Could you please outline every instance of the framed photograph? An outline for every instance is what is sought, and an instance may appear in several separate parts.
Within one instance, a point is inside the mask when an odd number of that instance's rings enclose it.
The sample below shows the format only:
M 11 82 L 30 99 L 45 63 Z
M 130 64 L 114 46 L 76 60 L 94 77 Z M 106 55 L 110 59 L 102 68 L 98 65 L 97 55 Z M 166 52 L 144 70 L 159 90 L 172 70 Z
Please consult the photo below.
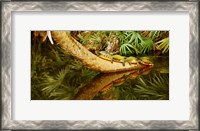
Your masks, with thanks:
M 199 60 L 198 62 L 199 26 L 199 1 L 181 2 L 182 1 L 158 2 L 154 1 L 150 2 L 94 2 L 66 2 L 62 1 L 58 2 L 8 2 L 1 2 L 2 15 L 1 52 L 2 56 L 1 65 L 1 76 L 2 130 L 27 129 L 131 129 L 175 129 L 198 130 L 199 115 L 198 111 L 199 105 L 198 82 Z

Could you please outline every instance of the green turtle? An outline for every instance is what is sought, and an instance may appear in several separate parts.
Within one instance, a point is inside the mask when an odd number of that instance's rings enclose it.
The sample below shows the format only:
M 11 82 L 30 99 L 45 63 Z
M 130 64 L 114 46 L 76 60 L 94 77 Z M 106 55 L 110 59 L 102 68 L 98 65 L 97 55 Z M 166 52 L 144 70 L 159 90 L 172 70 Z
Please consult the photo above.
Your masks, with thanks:
M 125 65 L 125 58 L 123 56 L 119 55 L 113 55 L 112 57 L 114 62 L 119 62 L 123 64 L 124 67 Z
M 139 64 L 138 59 L 135 57 L 131 56 L 127 58 L 126 57 L 125 62 L 127 62 L 131 65 L 132 64 Z
M 153 63 L 151 62 L 149 57 L 141 57 L 139 62 L 144 65 L 151 66 L 153 66 Z

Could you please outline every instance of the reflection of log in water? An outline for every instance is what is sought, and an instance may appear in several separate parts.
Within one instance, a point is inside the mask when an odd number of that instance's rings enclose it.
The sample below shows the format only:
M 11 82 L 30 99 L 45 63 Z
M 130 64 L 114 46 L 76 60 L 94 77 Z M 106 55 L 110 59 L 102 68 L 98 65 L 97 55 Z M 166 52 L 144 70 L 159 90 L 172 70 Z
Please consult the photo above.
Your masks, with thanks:
M 142 70 L 129 71 L 127 72 L 114 73 L 104 74 L 100 74 L 94 78 L 91 82 L 80 90 L 74 98 L 76 100 L 90 100 L 94 98 L 96 94 L 100 91 L 106 86 L 113 83 L 115 81 L 125 76 L 134 75 L 134 79 L 135 78 L 141 74 L 147 71 L 151 70 L 151 68 L 146 68 Z

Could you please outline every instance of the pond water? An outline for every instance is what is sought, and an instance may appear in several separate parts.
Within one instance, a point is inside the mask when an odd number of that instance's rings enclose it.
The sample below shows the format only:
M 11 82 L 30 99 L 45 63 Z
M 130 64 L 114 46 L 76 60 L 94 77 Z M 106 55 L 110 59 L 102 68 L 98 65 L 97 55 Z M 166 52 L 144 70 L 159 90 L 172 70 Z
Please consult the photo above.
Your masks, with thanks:
M 114 73 L 104 74 L 99 74 L 93 78 L 90 82 L 83 87 L 76 91 L 78 92 L 70 99 L 81 100 L 168 100 L 169 98 L 169 57 L 150 57 L 151 61 L 153 61 L 154 65 L 151 69 L 148 67 L 140 70 L 136 70 L 127 72 Z
M 111 73 L 101 73 L 92 71 L 88 69 L 79 61 L 68 55 L 63 55 L 66 59 L 55 61 L 50 61 L 46 58 L 36 57 L 38 59 L 32 59 L 31 84 L 31 99 L 34 100 L 169 100 L 169 57 L 164 56 L 160 57 L 150 57 L 150 59 L 155 65 L 151 68 L 147 68 L 125 72 Z M 43 61 L 43 64 L 37 63 L 38 60 Z

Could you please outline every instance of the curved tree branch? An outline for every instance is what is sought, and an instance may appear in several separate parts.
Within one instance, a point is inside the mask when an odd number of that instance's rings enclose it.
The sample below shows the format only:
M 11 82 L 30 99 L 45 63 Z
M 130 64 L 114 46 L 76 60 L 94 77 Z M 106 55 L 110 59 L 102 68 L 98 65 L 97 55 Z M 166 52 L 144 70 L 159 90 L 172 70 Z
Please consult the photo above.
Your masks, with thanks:
M 104 60 L 95 55 L 85 48 L 77 41 L 70 36 L 71 35 L 64 31 L 52 31 L 51 33 L 54 40 L 60 47 L 69 53 L 73 56 L 81 61 L 84 65 L 93 70 L 105 73 L 115 72 L 132 70 L 144 68 L 144 65 L 138 64 L 132 64 L 130 65 L 127 63 L 126 62 L 124 67 L 122 64 L 122 63 L 115 62 L 111 63 L 110 61 Z

